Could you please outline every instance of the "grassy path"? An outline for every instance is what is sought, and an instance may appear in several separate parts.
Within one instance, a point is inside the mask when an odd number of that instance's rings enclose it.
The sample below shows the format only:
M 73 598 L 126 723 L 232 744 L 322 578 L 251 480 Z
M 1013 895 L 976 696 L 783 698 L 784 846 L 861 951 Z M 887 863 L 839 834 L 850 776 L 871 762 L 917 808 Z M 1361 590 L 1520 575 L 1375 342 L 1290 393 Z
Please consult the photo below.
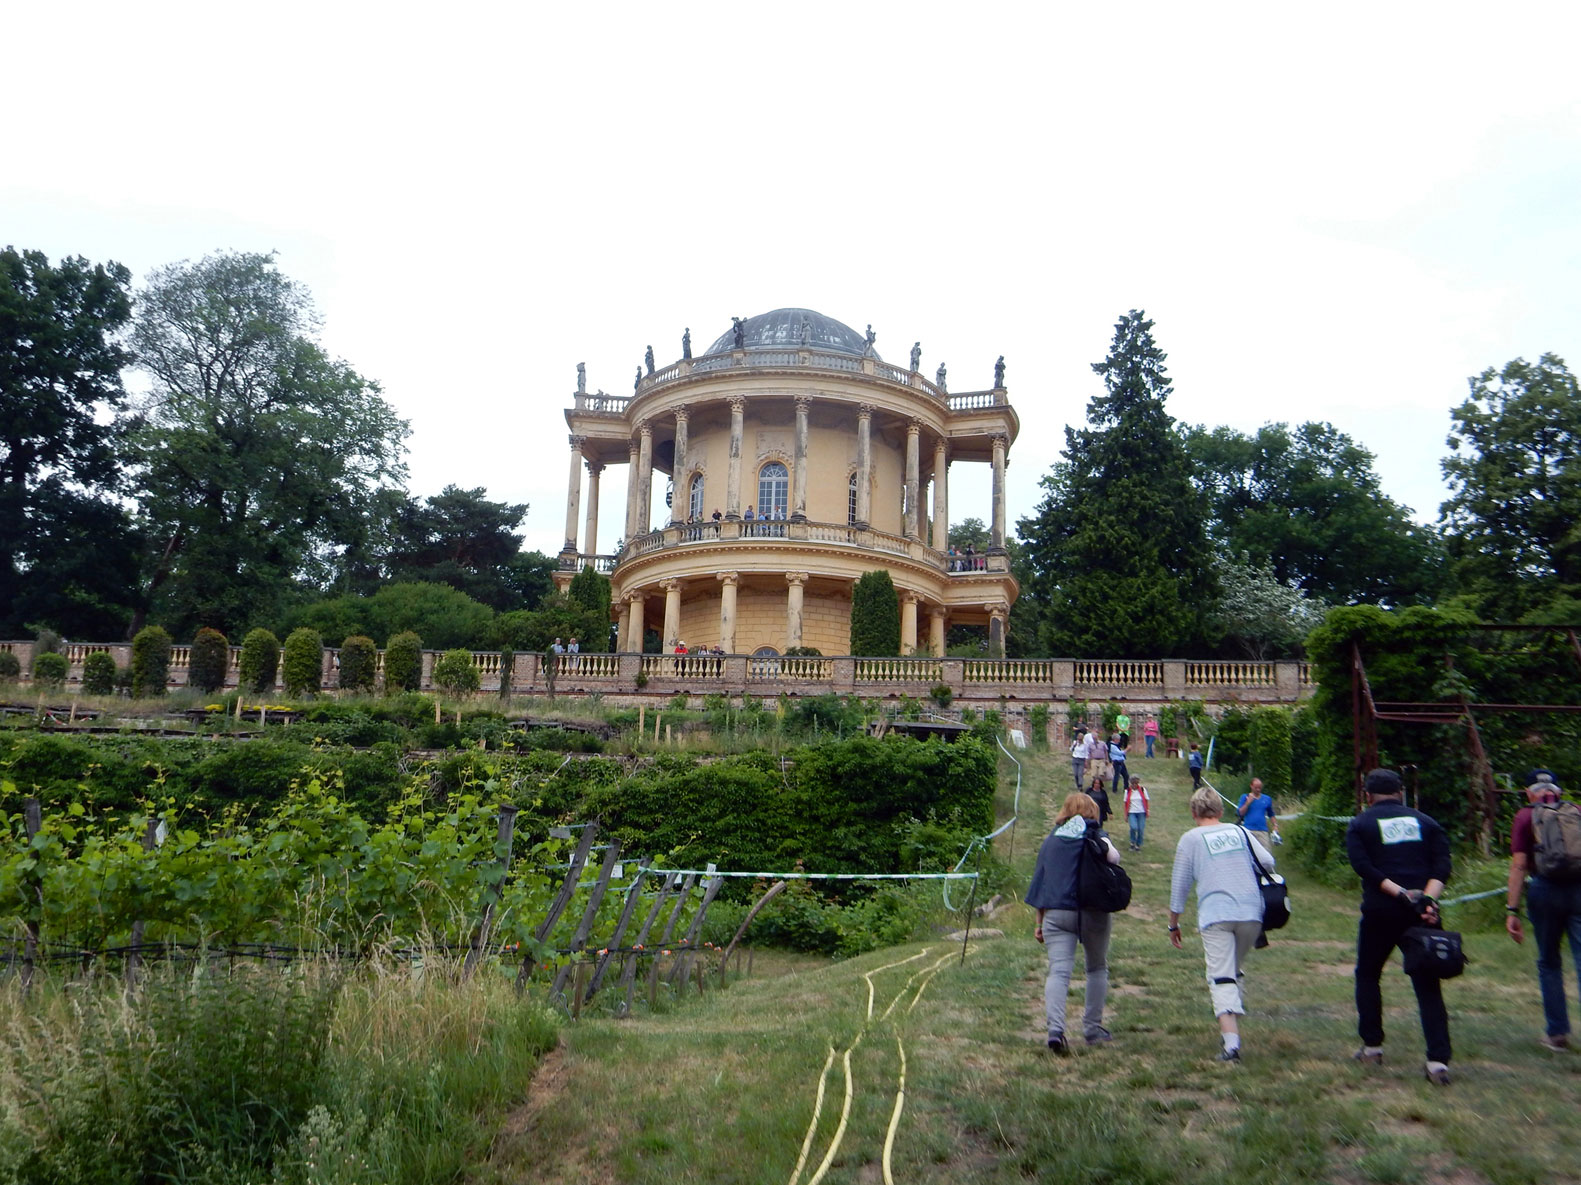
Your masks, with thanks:
M 1243 1065 L 1223 1066 L 1190 912 L 1184 951 L 1174 951 L 1165 935 L 1169 866 L 1176 838 L 1187 825 L 1187 776 L 1177 761 L 1134 762 L 1154 794 L 1146 848 L 1125 860 L 1137 887 L 1131 909 L 1117 919 L 1111 952 L 1110 1045 L 1056 1060 L 1043 1048 L 1043 951 L 1031 938 L 1032 912 L 1015 903 L 988 922 L 1006 935 L 973 942 L 963 964 L 960 944 L 920 943 L 739 985 L 657 1016 L 628 1022 L 584 1019 L 541 1073 L 533 1098 L 511 1120 L 477 1182 L 814 1182 L 884 1182 L 886 1149 L 893 1181 L 1251 1182 L 1581 1182 L 1581 1054 L 1555 1055 L 1537 1046 L 1541 1017 L 1530 943 L 1517 949 L 1501 932 L 1466 935 L 1473 966 L 1446 989 L 1456 1050 L 1453 1086 L 1437 1089 L 1421 1079 L 1422 1043 L 1408 982 L 1393 963 L 1385 973 L 1386 1065 L 1368 1072 L 1348 1061 L 1356 1045 L 1351 973 L 1357 896 L 1291 876 L 1296 916 L 1249 965 Z M 1070 776 L 1064 759 L 1042 753 L 1024 757 L 1026 780 L 1013 862 L 1024 874 Z M 904 1058 L 904 1107 L 894 1120 Z

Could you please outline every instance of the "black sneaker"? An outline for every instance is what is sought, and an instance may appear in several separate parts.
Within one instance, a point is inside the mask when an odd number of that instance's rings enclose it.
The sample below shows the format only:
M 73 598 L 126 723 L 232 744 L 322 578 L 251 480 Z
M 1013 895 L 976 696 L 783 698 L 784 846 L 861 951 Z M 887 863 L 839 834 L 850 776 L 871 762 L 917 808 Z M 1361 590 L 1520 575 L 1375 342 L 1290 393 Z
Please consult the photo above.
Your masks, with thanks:
M 1053 1053 L 1060 1055 L 1067 1055 L 1069 1052 L 1069 1046 L 1065 1037 L 1062 1035 L 1049 1038 L 1047 1042 L 1048 1049 Z
M 1233 1049 L 1227 1048 L 1221 1049 L 1218 1059 L 1220 1062 L 1237 1064 L 1241 1064 L 1241 1056 L 1239 1047 Z
M 1100 1027 L 1095 1034 L 1086 1036 L 1085 1041 L 1088 1046 L 1094 1046 L 1103 1044 L 1112 1043 L 1114 1039 L 1112 1033 L 1108 1030 Z

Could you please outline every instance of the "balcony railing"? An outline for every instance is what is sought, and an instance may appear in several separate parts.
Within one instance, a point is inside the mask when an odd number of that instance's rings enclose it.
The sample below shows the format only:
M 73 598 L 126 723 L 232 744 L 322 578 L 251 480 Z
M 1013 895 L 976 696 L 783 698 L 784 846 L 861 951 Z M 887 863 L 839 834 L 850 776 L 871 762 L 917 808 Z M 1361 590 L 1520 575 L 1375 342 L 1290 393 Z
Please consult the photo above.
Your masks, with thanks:
M 602 393 L 576 392 L 574 399 L 574 410 L 585 414 L 624 416 L 632 399 L 693 375 L 731 370 L 806 368 L 871 376 L 919 393 L 950 411 L 976 410 L 1009 405 L 1005 390 L 950 394 L 917 372 L 876 359 L 807 348 L 768 350 L 736 350 L 679 360 L 640 378 L 636 396 L 613 396 Z
M 500 652 L 478 651 L 471 654 L 484 692 L 498 692 L 504 683 L 517 694 L 543 694 L 553 685 L 556 694 L 773 696 L 794 695 L 922 696 L 942 684 L 958 699 L 989 705 L 1001 701 L 1056 702 L 1103 698 L 1123 702 L 1160 703 L 1196 698 L 1208 702 L 1295 703 L 1313 694 L 1310 668 L 1305 662 L 933 658 L 929 656 L 890 657 L 595 653 L 556 656 L 551 677 L 548 655 L 517 652 L 508 663 Z M 95 651 L 108 651 L 122 668 L 130 662 L 130 645 L 74 643 L 67 648 L 69 668 L 66 691 L 80 686 L 83 661 Z M 190 646 L 173 647 L 168 683 L 184 687 L 190 676 Z M 327 692 L 339 687 L 339 650 L 328 648 L 322 652 L 322 685 Z M 0 650 L 17 654 L 26 680 L 35 647 L 30 641 L 0 641 Z M 431 672 L 440 652 L 423 653 L 421 689 L 433 691 Z M 240 647 L 231 647 L 226 686 L 237 685 Z M 384 651 L 377 652 L 377 670 L 383 671 Z

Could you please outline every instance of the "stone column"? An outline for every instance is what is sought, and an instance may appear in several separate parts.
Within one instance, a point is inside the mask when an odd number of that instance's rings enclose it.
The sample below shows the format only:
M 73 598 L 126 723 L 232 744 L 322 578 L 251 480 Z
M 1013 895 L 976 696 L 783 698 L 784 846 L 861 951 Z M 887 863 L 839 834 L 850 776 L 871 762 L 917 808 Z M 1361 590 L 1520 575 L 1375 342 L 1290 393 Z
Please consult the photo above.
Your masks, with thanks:
M 624 540 L 628 543 L 636 537 L 637 504 L 640 485 L 639 476 L 639 468 L 640 446 L 637 440 L 631 438 L 628 442 L 628 453 L 629 457 L 628 474 L 627 503 L 624 532 Z
M 805 521 L 806 513 L 808 470 L 808 421 L 811 399 L 805 396 L 797 396 L 795 403 L 794 459 L 792 501 L 790 519 L 794 521 Z
M 731 418 L 729 442 L 727 488 L 725 518 L 736 520 L 740 518 L 741 508 L 742 447 L 744 434 L 744 397 L 732 396 L 729 400 Z
M 1005 547 L 1005 529 L 1006 507 L 1005 476 L 1007 439 L 1003 436 L 994 436 L 992 446 L 992 509 L 991 548 L 1002 551 Z
M 917 593 L 907 591 L 900 594 L 901 606 L 901 655 L 911 655 L 917 650 L 918 605 L 921 598 Z
M 642 653 L 645 628 L 644 615 L 644 595 L 639 592 L 628 593 L 630 638 L 629 651 Z
M 568 438 L 571 448 L 567 500 L 564 551 L 574 553 L 578 550 L 577 534 L 580 506 L 581 473 L 583 461 L 582 448 L 586 440 L 584 436 L 572 435 Z
M 904 532 L 908 538 L 919 539 L 921 518 L 920 497 L 920 441 L 921 421 L 914 419 L 908 424 L 906 441 L 905 468 L 906 509 Z
M 945 656 L 946 642 L 947 612 L 943 607 L 935 607 L 930 610 L 930 649 L 933 656 L 941 658 Z
M 871 424 L 873 409 L 872 405 L 862 404 L 858 407 L 857 435 L 856 488 L 856 525 L 863 528 L 869 527 L 871 522 Z
M 672 652 L 679 638 L 679 626 L 681 591 L 681 582 L 677 579 L 667 579 L 659 582 L 659 587 L 665 592 L 665 604 L 662 635 L 664 653 Z
M 639 472 L 637 518 L 635 525 L 635 535 L 646 535 L 651 529 L 651 503 L 653 464 L 652 424 L 644 421 L 639 427 Z
M 674 487 L 670 518 L 672 523 L 685 523 L 690 516 L 690 489 L 683 488 L 686 478 L 685 457 L 688 449 L 689 431 L 689 413 L 685 408 L 675 410 L 675 430 L 673 472 Z
M 948 548 L 948 467 L 947 446 L 942 437 L 934 445 L 933 482 L 933 522 L 932 545 L 935 550 L 945 552 Z
M 736 571 L 719 572 L 715 576 L 721 583 L 719 646 L 727 654 L 734 654 L 736 650 L 736 606 L 739 575 Z
M 586 554 L 597 555 L 597 539 L 599 504 L 600 476 L 605 466 L 600 462 L 588 460 L 586 464 L 588 472 L 588 499 L 584 543 L 587 550 Z
M 990 615 L 989 628 L 989 657 L 994 658 L 1003 658 L 1010 605 L 1004 602 L 985 605 Z
M 630 652 L 633 648 L 630 643 L 631 615 L 631 602 L 629 596 L 622 600 L 616 646 L 618 652 Z
M 804 572 L 787 572 L 785 577 L 788 584 L 787 615 L 787 649 L 801 646 L 803 642 L 803 615 L 804 589 L 809 575 Z

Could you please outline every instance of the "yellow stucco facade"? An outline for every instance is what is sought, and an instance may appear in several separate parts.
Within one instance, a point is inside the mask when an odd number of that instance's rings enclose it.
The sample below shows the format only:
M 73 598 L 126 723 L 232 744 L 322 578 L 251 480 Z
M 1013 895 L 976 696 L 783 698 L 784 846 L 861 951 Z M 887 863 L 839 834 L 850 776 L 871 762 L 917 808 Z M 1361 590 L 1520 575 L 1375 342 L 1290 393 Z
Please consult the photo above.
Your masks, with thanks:
M 902 597 L 903 651 L 940 653 L 950 623 L 984 624 L 999 644 L 1017 591 L 1004 551 L 1004 470 L 1019 424 L 1004 387 L 952 394 L 914 368 L 889 365 L 873 350 L 873 340 L 811 310 L 781 309 L 742 321 L 705 353 L 648 371 L 630 397 L 577 391 L 567 415 L 571 448 L 565 539 L 557 579 L 563 587 L 585 562 L 611 575 L 622 650 L 640 650 L 644 629 L 658 629 L 662 646 L 721 647 L 728 653 L 778 652 L 801 645 L 832 655 L 849 653 L 851 587 L 865 571 L 887 569 Z M 969 559 L 947 555 L 950 465 L 959 462 L 992 466 L 992 505 L 987 516 L 994 545 Z M 596 537 L 601 475 L 614 465 L 627 465 L 625 533 L 610 553 L 599 553 Z M 673 482 L 670 506 L 661 497 L 666 479 Z

